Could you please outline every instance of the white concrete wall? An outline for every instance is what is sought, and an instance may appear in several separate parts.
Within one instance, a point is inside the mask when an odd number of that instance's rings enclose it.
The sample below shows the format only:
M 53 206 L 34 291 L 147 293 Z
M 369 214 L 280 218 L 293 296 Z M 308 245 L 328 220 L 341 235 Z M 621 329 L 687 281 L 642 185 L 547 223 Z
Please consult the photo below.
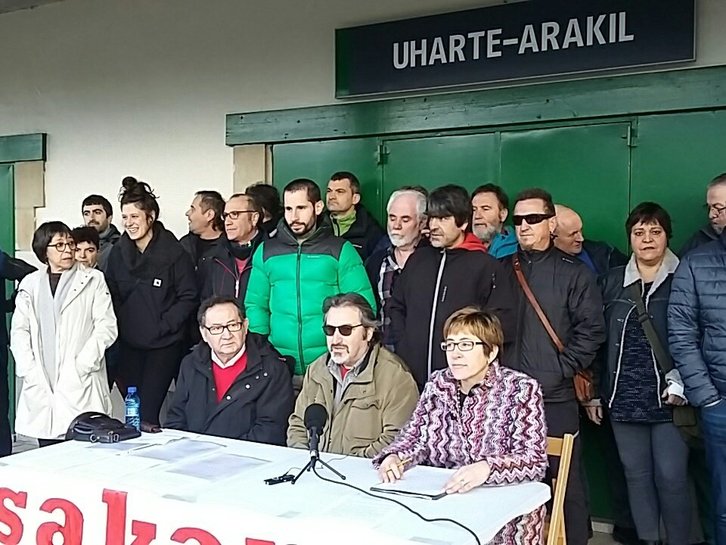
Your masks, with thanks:
M 35 9 L 0 15 L 0 134 L 49 133 L 45 208 L 38 211 L 38 221 L 61 219 L 72 225 L 80 223 L 80 201 L 87 193 L 100 192 L 115 201 L 121 177 L 131 174 L 150 182 L 161 198 L 162 218 L 179 236 L 187 230 L 184 213 L 195 189 L 217 189 L 227 196 L 232 190 L 232 151 L 224 145 L 225 113 L 334 103 L 334 28 L 500 3 L 494 0 L 283 0 L 68 0 Z M 698 65 L 726 64 L 726 3 L 722 0 L 699 0 Z

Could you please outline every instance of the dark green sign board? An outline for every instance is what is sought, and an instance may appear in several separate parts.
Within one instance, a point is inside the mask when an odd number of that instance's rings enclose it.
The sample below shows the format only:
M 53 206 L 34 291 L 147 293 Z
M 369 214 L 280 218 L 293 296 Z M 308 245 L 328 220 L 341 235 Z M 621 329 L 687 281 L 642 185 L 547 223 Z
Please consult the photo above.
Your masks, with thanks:
M 691 61 L 695 59 L 695 0 L 531 0 L 528 1 L 392 22 L 340 29 L 336 30 L 336 96 L 340 97 L 441 88 L 628 67 Z

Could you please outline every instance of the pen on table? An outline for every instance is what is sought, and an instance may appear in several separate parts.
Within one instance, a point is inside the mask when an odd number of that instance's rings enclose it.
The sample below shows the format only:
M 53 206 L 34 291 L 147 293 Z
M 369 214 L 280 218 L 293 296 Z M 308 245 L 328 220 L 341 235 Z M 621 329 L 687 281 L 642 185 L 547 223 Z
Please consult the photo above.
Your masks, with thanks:
M 403 473 L 406 464 L 410 463 L 413 459 L 409 457 L 399 461 L 397 464 L 398 467 L 400 472 Z M 388 468 L 387 473 L 393 470 L 389 469 Z

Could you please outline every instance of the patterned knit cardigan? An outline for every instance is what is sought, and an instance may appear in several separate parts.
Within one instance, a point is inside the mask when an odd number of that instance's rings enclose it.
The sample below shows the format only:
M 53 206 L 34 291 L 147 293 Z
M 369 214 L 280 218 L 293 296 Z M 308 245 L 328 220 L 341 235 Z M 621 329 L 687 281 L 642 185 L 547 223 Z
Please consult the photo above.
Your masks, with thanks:
M 409 467 L 419 464 L 448 468 L 457 468 L 484 460 L 490 465 L 491 473 L 485 484 L 498 485 L 543 480 L 548 463 L 546 452 L 546 427 L 542 392 L 537 381 L 523 374 L 501 366 L 495 361 L 490 366 L 482 383 L 472 389 L 460 409 L 458 383 L 448 369 L 434 372 L 427 383 L 411 418 L 394 441 L 372 461 L 376 467 L 391 453 L 397 453 L 401 459 L 411 459 Z M 541 543 L 544 510 L 544 506 L 512 521 L 500 531 L 492 542 L 498 544 L 534 545 Z

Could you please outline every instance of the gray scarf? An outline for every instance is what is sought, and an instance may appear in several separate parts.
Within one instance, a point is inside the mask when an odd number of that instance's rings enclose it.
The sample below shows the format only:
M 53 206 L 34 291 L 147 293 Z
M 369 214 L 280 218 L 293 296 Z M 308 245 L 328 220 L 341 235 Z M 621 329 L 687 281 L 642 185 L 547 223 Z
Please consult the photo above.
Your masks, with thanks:
M 72 268 L 62 273 L 54 297 L 51 291 L 49 270 L 45 277 L 41 280 L 35 305 L 35 310 L 39 325 L 42 362 L 51 390 L 54 390 L 57 379 L 57 370 L 58 364 L 56 350 L 56 327 L 59 322 L 62 306 L 69 292 L 73 280 L 79 267 L 75 264 Z

